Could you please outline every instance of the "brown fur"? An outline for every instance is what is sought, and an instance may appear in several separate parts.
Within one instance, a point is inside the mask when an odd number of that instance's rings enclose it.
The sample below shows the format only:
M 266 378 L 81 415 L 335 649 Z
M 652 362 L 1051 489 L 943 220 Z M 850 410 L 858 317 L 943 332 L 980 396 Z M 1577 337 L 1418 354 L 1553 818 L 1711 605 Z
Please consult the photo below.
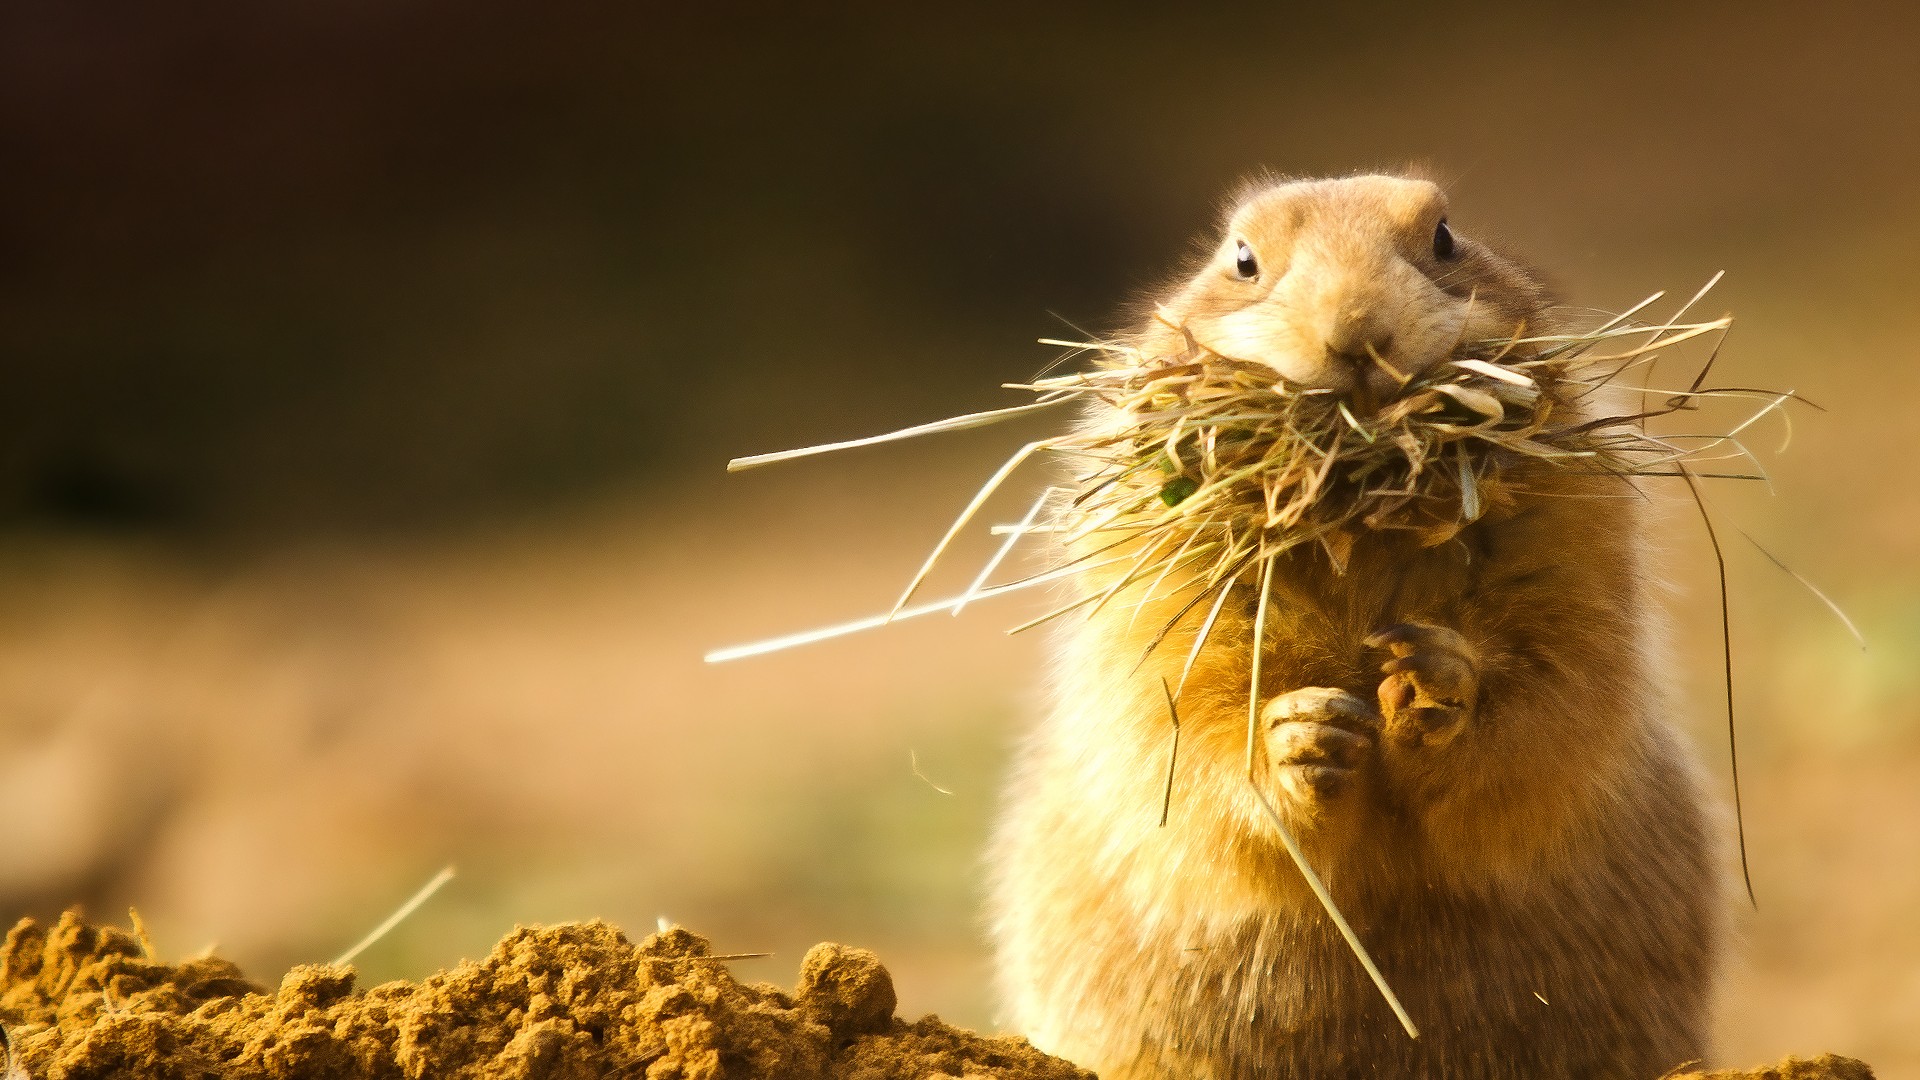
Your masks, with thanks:
M 1007 1022 L 1042 1046 L 1095 1069 L 1105 1080 L 1318 1077 L 1653 1077 L 1703 1054 L 1720 893 L 1691 759 L 1667 718 L 1661 625 L 1646 557 L 1642 501 L 1627 481 L 1523 461 L 1506 466 L 1513 501 L 1436 548 L 1394 531 L 1361 538 L 1343 575 L 1314 547 L 1278 559 L 1263 655 L 1257 775 L 1423 1034 L 1409 1039 L 1296 870 L 1248 789 L 1246 752 L 1255 588 L 1234 590 L 1181 695 L 1182 736 L 1168 823 L 1159 826 L 1171 731 L 1161 680 L 1177 681 L 1204 611 L 1192 610 L 1137 669 L 1149 641 L 1192 597 L 1126 591 L 1059 635 L 1051 714 L 1023 746 L 994 848 L 993 918 Z M 1335 340 L 1348 331 L 1392 344 L 1382 355 L 1403 373 L 1436 363 L 1460 336 L 1497 336 L 1544 317 L 1547 297 L 1525 270 L 1462 237 L 1460 255 L 1440 266 L 1429 247 L 1444 199 L 1426 182 L 1367 177 L 1275 186 L 1252 193 L 1230 221 L 1221 252 L 1167 306 L 1202 340 L 1232 318 L 1241 349 L 1265 336 L 1275 344 L 1257 356 L 1299 381 L 1353 391 L 1358 377 Z M 1265 280 L 1245 282 L 1231 272 L 1238 240 L 1253 237 Z

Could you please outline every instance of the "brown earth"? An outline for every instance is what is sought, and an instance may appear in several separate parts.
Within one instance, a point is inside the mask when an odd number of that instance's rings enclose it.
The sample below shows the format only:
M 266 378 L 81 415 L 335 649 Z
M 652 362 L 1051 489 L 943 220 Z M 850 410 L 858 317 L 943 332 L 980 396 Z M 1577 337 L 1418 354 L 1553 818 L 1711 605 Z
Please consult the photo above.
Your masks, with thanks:
M 207 956 L 172 965 L 156 962 L 141 940 L 122 930 L 88 925 L 71 911 L 50 928 L 30 918 L 19 921 L 0 948 L 0 1020 L 11 1039 L 5 1080 L 81 1080 L 129 1076 L 162 1080 L 328 1080 L 352 1078 L 633 1078 L 637 1080 L 877 1080 L 947 1076 L 995 1080 L 1091 1080 L 1091 1074 L 1035 1050 L 1021 1038 L 986 1038 L 950 1027 L 931 1015 L 911 1024 L 895 1017 L 896 994 L 887 970 L 866 950 L 824 943 L 806 953 L 796 993 L 736 981 L 705 940 L 680 928 L 664 930 L 634 946 L 619 930 L 600 921 L 515 929 L 487 957 L 413 983 L 393 982 L 358 991 L 351 967 L 302 964 L 270 991 L 252 983 L 228 960 Z
M 1777 1065 L 1750 1070 L 1719 1070 L 1673 1074 L 1662 1080 L 1874 1080 L 1874 1073 L 1865 1063 L 1838 1055 L 1826 1054 L 1810 1059 L 1789 1057 Z
M 273 992 L 254 984 L 231 961 L 207 955 L 174 966 L 153 960 L 148 943 L 117 928 L 91 926 L 70 911 L 51 927 L 23 918 L 0 945 L 0 1026 L 9 1052 L 0 1080 L 88 1080 L 130 1076 L 163 1080 L 357 1080 L 361 1078 L 643 1078 L 647 1080 L 900 1080 L 947 1076 L 983 1080 L 1094 1080 L 1091 1073 L 1037 1051 L 1020 1037 L 989 1038 L 951 1027 L 931 1015 L 911 1024 L 893 1016 L 897 1001 L 891 977 L 872 952 L 825 942 L 804 956 L 796 993 L 736 981 L 705 940 L 681 928 L 662 930 L 634 946 L 620 930 L 600 921 L 515 929 L 487 957 L 413 983 L 396 981 L 357 991 L 351 966 L 297 965 Z M 1663 1080 L 1873 1080 L 1862 1062 L 1826 1054 L 1756 1070 L 1674 1073 Z

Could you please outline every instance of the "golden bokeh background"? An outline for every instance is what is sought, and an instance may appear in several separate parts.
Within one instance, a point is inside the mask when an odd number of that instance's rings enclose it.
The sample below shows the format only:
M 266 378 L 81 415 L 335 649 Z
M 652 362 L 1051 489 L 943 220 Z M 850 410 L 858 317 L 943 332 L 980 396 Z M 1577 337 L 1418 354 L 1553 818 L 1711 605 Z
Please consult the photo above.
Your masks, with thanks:
M 0 358 L 0 915 L 140 910 L 168 956 L 216 945 L 260 976 L 340 952 L 447 862 L 461 876 L 362 958 L 369 977 L 416 977 L 482 951 L 513 923 L 601 916 L 638 932 L 669 916 L 733 951 L 774 951 L 741 973 L 788 983 L 806 944 L 831 938 L 878 948 L 898 978 L 904 1011 L 992 1027 L 978 865 L 1010 743 L 1037 708 L 1041 639 L 1000 632 L 1036 611 L 1015 600 L 759 660 L 704 667 L 705 649 L 881 610 L 979 479 L 1031 429 L 1016 426 L 725 477 L 728 456 L 848 437 L 1014 400 L 996 387 L 1051 360 L 1035 337 L 1111 327 L 1176 264 L 1241 177 L 1422 164 L 1450 186 L 1455 226 L 1531 255 L 1577 303 L 1613 310 L 1729 272 L 1704 307 L 1738 317 L 1719 363 L 1728 382 L 1796 389 L 1826 409 L 1755 428 L 1775 489 L 1724 483 L 1711 494 L 1729 544 L 1747 834 L 1759 909 L 1741 909 L 1719 1020 L 1720 1055 L 1735 1064 L 1828 1050 L 1864 1056 L 1886 1077 L 1920 1076 L 1920 459 L 1915 449 L 1920 231 L 1920 19 L 1897 7 L 1492 5 L 1470 16 L 1411 3 L 1353 13 L 1283 4 L 1159 13 L 860 9 L 804 14 L 575 3 L 491 7 L 407 0 L 103 11 L 49 4 L 0 14 Z M 1689 728 L 1726 792 L 1713 569 L 1697 522 L 1679 507 L 1663 523 Z M 1871 642 L 1863 653 L 1810 595 L 1732 532 L 1736 524 L 1844 604 Z

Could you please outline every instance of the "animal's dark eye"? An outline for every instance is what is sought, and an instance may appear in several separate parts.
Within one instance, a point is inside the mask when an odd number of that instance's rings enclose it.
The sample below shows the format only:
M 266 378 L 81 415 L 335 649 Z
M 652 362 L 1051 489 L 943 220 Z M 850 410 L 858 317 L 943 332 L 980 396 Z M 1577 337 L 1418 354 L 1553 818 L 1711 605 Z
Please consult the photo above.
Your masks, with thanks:
M 1239 277 L 1244 280 L 1251 280 L 1258 276 L 1259 270 L 1258 264 L 1252 251 L 1248 244 L 1242 240 L 1237 243 L 1235 268 Z
M 1442 219 L 1437 225 L 1433 241 L 1433 251 L 1436 258 L 1443 260 L 1452 258 L 1455 254 L 1455 241 L 1446 221 Z

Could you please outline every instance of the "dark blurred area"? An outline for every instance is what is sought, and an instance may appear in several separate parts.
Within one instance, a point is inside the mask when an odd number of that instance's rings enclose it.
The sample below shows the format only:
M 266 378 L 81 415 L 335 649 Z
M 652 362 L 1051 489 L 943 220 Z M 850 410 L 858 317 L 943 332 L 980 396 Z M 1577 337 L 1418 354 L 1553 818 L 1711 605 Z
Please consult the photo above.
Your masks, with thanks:
M 1536 259 L 1574 302 L 1617 312 L 1662 287 L 1681 298 L 1727 269 L 1705 308 L 1739 318 L 1720 363 L 1730 382 L 1798 390 L 1828 411 L 1800 410 L 1787 454 L 1771 422 L 1757 441 L 1777 490 L 1717 488 L 1713 507 L 1847 606 L 1872 645 L 1860 654 L 1817 602 L 1728 531 L 1749 844 L 1761 900 L 1725 990 L 1720 1052 L 1735 1064 L 1831 1049 L 1920 1076 L 1920 868 L 1920 487 L 1910 474 L 1920 232 L 1920 16 L 1901 6 L 1445 5 L 795 10 L 402 1 L 160 6 L 17 3 L 0 12 L 0 827 L 0 917 L 82 903 L 103 919 L 137 904 L 173 957 L 214 940 L 261 976 L 344 948 L 447 860 L 462 877 L 361 961 L 372 974 L 416 976 L 481 950 L 515 921 L 603 915 L 639 933 L 667 913 L 737 951 L 777 951 L 742 973 L 789 983 L 801 948 L 825 937 L 878 947 L 900 978 L 904 1006 L 990 1027 L 977 869 L 1008 742 L 1034 712 L 1040 650 L 1003 607 L 715 670 L 701 650 L 881 610 L 1018 429 L 725 477 L 728 456 L 851 437 L 994 405 L 1054 356 L 1033 339 L 1115 329 L 1173 272 L 1243 177 L 1421 166 L 1450 188 L 1455 226 Z M 1676 511 L 1665 534 L 1690 728 L 1725 791 L 1717 599 L 1697 523 Z
M 9 517 L 221 533 L 454 523 L 660 481 L 739 449 L 843 430 L 852 397 L 884 416 L 945 409 L 1041 362 L 1022 342 L 1071 321 L 1111 327 L 1126 301 L 1161 277 L 1239 179 L 1262 167 L 1305 173 L 1424 162 L 1454 184 L 1469 213 L 1549 254 L 1582 284 L 1578 246 L 1621 260 L 1678 236 L 1727 257 L 1768 236 L 1827 237 L 1907 203 L 1918 150 L 1903 106 L 1917 91 L 1903 33 L 1864 8 L 1813 18 L 1789 6 L 1722 16 L 1666 8 L 1490 11 L 1469 22 L 1422 4 L 1359 12 L 1285 4 L 1162 15 L 998 9 L 934 14 L 876 5 L 830 13 L 647 5 L 466 5 L 416 0 L 387 4 L 16 5 L 0 38 L 0 137 L 6 141 L 0 308 L 13 384 L 0 417 L 0 509 Z
M 943 26 L 921 26 L 911 45 L 890 46 L 875 13 L 835 18 L 713 12 L 703 23 L 653 5 L 498 7 L 425 3 L 124 10 L 47 4 L 15 12 L 0 49 L 7 146 L 4 321 L 16 379 L 0 420 L 0 504 L 10 517 L 207 532 L 383 527 L 471 520 L 708 467 L 741 432 L 796 434 L 795 405 L 842 402 L 849 384 L 877 406 L 944 407 L 956 389 L 991 389 L 989 365 L 939 365 L 928 358 L 1010 352 L 991 326 L 1045 327 L 1048 307 L 1100 318 L 1198 213 L 1163 221 L 1085 145 L 1093 71 L 1057 71 L 1046 56 L 1009 57 L 1019 78 L 1079 89 L 1057 109 L 1030 109 L 1031 88 L 965 77 L 971 58 Z M 959 326 L 961 339 L 926 342 L 927 324 Z

